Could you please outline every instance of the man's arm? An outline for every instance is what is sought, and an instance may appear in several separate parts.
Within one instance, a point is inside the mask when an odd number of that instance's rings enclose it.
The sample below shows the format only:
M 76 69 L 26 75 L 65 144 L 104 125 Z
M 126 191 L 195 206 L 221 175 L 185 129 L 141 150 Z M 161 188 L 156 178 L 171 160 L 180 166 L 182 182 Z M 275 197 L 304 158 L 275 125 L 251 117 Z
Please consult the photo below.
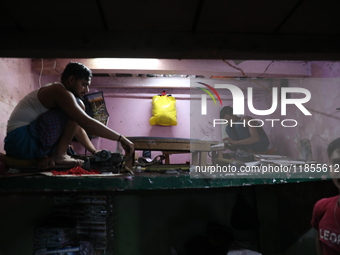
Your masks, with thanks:
M 89 138 L 85 130 L 79 126 L 75 134 L 76 139 L 84 146 L 86 150 L 93 154 L 95 154 L 97 151 L 93 144 Z M 83 110 L 84 112 L 86 109 L 86 108 L 83 102 L 80 98 L 76 98 L 77 102 Z

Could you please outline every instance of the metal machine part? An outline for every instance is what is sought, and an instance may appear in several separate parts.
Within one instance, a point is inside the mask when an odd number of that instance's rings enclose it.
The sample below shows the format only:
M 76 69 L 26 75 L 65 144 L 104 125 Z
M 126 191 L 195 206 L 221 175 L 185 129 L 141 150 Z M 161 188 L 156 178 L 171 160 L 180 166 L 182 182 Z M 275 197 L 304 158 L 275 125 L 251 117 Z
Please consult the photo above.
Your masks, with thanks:
M 119 153 L 112 153 L 111 151 L 107 150 L 101 150 L 94 155 L 92 156 L 86 157 L 85 161 L 83 165 L 83 168 L 87 170 L 95 169 L 100 171 L 101 172 L 109 172 L 118 173 L 124 168 L 124 164 L 125 160 L 123 155 Z

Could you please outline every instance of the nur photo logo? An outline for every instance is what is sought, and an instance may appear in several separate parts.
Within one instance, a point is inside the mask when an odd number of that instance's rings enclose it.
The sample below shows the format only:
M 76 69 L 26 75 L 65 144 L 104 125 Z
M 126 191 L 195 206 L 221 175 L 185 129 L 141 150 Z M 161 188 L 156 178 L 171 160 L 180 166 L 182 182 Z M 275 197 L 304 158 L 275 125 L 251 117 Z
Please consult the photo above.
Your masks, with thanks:
M 219 94 L 214 87 L 211 86 L 202 82 L 196 82 L 199 84 L 203 85 L 208 88 L 196 87 L 197 88 L 205 92 L 206 94 L 201 94 L 201 113 L 202 115 L 206 115 L 207 113 L 207 94 L 209 95 L 213 101 L 216 106 L 217 104 L 217 103 L 214 95 L 208 90 L 209 88 L 214 94 L 215 94 L 219 101 L 221 106 L 222 106 L 222 102 L 221 98 Z
M 271 106 L 267 109 L 257 109 L 254 107 L 253 94 L 253 87 L 247 87 L 246 96 L 245 96 L 243 91 L 235 85 L 229 84 L 215 84 L 212 86 L 202 82 L 196 82 L 206 87 L 195 87 L 205 92 L 204 94 L 201 94 L 201 115 L 207 115 L 207 94 L 211 98 L 216 106 L 217 106 L 216 96 L 221 106 L 223 105 L 219 94 L 215 89 L 227 89 L 232 96 L 232 102 L 235 115 L 245 115 L 245 106 L 247 106 L 249 111 L 253 114 L 259 116 L 269 116 L 274 113 L 278 109 L 280 109 L 281 116 L 287 116 L 287 105 L 293 105 L 305 115 L 310 116 L 312 115 L 303 104 L 310 102 L 311 94 L 309 90 L 305 88 L 293 87 L 271 87 Z M 283 127 L 295 127 L 299 123 L 294 119 L 278 119 L 254 119 L 251 121 L 258 121 L 262 127 L 265 121 L 270 123 L 273 128 L 275 122 L 280 122 Z M 223 124 L 227 124 L 229 120 L 221 119 L 213 119 L 213 126 Z M 290 94 L 299 94 L 301 97 L 290 98 Z M 288 126 L 287 122 L 294 123 Z M 233 124 L 239 124 L 238 122 Z M 247 123 L 251 126 L 251 124 Z

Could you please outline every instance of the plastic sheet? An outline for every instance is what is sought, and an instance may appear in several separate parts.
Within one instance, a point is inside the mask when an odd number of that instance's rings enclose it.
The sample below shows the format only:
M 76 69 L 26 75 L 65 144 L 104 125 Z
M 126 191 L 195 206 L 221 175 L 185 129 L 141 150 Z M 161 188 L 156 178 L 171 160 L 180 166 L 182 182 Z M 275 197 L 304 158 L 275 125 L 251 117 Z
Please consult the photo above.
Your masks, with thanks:
M 152 116 L 150 119 L 150 125 L 154 125 L 175 126 L 177 125 L 177 120 L 176 103 L 176 99 L 170 95 L 157 95 L 152 98 Z

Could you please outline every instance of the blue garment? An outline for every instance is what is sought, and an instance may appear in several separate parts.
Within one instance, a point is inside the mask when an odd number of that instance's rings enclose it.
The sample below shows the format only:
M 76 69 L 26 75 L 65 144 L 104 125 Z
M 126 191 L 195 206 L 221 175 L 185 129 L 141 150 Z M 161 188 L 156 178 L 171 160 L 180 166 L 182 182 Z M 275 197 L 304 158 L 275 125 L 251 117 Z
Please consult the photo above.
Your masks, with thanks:
M 40 115 L 38 118 L 28 125 L 23 126 L 15 129 L 8 133 L 5 139 L 5 143 L 4 148 L 8 156 L 19 159 L 37 159 L 42 158 L 52 153 L 59 138 L 60 137 L 69 117 L 61 110 L 57 109 L 55 110 L 50 110 Z
M 238 145 L 237 147 L 242 150 L 247 151 L 251 150 L 252 152 L 257 153 L 262 153 L 266 152 L 268 148 L 270 143 L 268 138 L 265 132 L 262 127 L 259 126 L 255 128 L 257 129 L 259 135 L 260 141 L 257 142 L 253 144 L 245 145 Z M 246 139 L 250 137 L 249 127 L 243 122 L 238 122 L 240 123 L 233 123 L 232 126 L 227 126 L 226 128 L 226 132 L 227 134 L 232 140 L 237 141 Z
M 39 158 L 35 156 L 38 155 L 39 147 L 38 147 L 36 139 L 31 135 L 29 129 L 29 125 L 25 125 L 25 126 L 20 127 L 13 130 L 7 134 L 4 141 L 5 143 L 4 148 L 6 152 L 6 156 L 7 155 L 14 158 L 29 160 L 27 159 L 32 159 Z

